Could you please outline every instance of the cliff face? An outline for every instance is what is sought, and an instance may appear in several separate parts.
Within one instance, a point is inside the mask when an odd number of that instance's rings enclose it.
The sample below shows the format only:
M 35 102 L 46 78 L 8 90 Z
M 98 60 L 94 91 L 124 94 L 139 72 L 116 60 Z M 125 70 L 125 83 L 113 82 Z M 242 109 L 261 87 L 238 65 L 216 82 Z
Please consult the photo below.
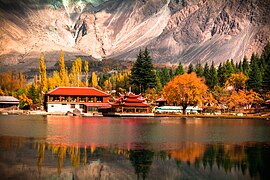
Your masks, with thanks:
M 250 56 L 252 52 L 259 52 L 270 38 L 270 6 L 267 0 L 172 0 L 119 0 L 97 1 L 43 1 L 39 3 L 29 0 L 22 1 L 8 0 L 0 0 L 0 41 L 0 61 L 1 69 L 13 68 L 19 70 L 34 69 L 38 67 L 38 60 L 40 52 L 45 52 L 47 66 L 52 67 L 58 59 L 60 48 L 65 52 L 67 60 L 73 60 L 79 56 L 87 59 L 93 57 L 97 59 L 108 58 L 119 60 L 135 60 L 139 47 L 149 47 L 155 63 L 169 63 L 174 64 L 180 61 L 185 64 L 194 63 L 198 61 L 219 63 L 229 58 L 240 60 L 245 55 Z

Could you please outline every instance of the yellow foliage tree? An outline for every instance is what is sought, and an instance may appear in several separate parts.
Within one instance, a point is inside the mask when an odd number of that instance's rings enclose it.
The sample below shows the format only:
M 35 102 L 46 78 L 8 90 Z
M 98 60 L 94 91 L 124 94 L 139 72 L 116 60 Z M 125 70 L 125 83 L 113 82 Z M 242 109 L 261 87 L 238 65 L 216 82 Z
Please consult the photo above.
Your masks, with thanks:
M 88 61 L 85 61 L 84 64 L 85 78 L 85 86 L 88 87 L 88 82 L 89 78 L 88 80 L 89 72 L 89 68 Z
M 69 80 L 68 74 L 67 70 L 65 66 L 64 55 L 63 51 L 61 49 L 60 53 L 59 66 L 59 76 L 61 80 L 61 86 L 68 86 L 70 85 Z
M 28 107 L 33 104 L 33 103 L 32 99 L 30 99 L 24 94 L 23 94 L 19 96 L 19 99 L 22 105 L 22 108 L 24 108 Z
M 92 84 L 92 87 L 98 88 L 98 80 L 97 76 L 95 72 L 92 72 L 92 82 L 91 80 Z
M 46 71 L 46 67 L 44 59 L 44 55 L 42 52 L 40 55 L 39 66 L 40 82 L 40 91 L 45 93 L 47 90 L 47 80 Z
M 204 79 L 197 77 L 195 73 L 190 73 L 192 74 L 177 75 L 179 76 L 174 77 L 171 81 L 167 83 L 163 89 L 163 93 L 164 97 L 168 100 L 169 103 L 180 105 L 183 107 L 183 112 L 185 115 L 186 111 L 186 108 L 190 105 L 197 105 L 203 102 L 203 100 L 207 95 L 207 87 L 204 82 Z
M 58 71 L 54 71 L 53 76 L 48 78 L 48 89 L 51 90 L 57 87 L 61 86 L 62 82 L 61 78 L 60 77 L 60 73 L 59 75 Z
M 231 75 L 226 82 L 225 85 L 225 86 L 229 87 L 227 86 L 233 86 L 236 91 L 240 90 L 238 89 L 243 89 L 241 90 L 245 89 L 246 85 L 246 83 L 248 79 L 242 72 L 235 74 L 231 74 Z
M 80 58 L 77 58 L 74 62 L 73 60 L 70 76 L 71 86 L 75 86 L 79 87 L 81 84 L 82 68 L 82 62 Z

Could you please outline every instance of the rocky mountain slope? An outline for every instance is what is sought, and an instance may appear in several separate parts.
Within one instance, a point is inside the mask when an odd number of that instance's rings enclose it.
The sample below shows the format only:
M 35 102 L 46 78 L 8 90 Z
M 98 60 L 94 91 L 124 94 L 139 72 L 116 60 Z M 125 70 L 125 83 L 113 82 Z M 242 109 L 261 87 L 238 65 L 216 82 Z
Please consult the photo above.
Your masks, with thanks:
M 45 57 L 48 68 L 53 67 L 58 60 L 59 50 L 64 50 L 67 60 L 74 60 L 77 56 L 86 59 L 94 58 L 100 60 L 104 58 L 119 60 L 135 60 L 139 49 L 143 47 L 148 47 L 152 53 L 154 63 L 176 64 L 180 61 L 187 65 L 199 61 L 203 63 L 214 61 L 216 64 L 230 58 L 237 60 L 242 59 L 244 55 L 250 56 L 252 52 L 259 52 L 270 38 L 270 3 L 266 0 L 79 0 L 26 0 L 22 1 L 10 0 L 0 0 L 0 62 L 1 70 L 12 69 L 23 71 L 37 69 L 40 52 L 45 52 Z

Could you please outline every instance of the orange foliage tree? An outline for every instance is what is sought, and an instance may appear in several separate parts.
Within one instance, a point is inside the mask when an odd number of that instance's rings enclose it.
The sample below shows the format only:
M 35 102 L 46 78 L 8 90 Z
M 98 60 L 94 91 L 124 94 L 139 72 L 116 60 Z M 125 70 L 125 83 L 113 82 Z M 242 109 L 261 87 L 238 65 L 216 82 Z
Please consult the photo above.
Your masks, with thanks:
M 228 79 L 225 84 L 227 86 L 233 86 L 236 91 L 240 90 L 238 89 L 243 89 L 241 90 L 245 89 L 246 85 L 246 83 L 248 79 L 241 71 L 240 73 L 232 74 L 231 75 Z
M 186 111 L 186 108 L 190 105 L 197 105 L 203 101 L 206 96 L 207 98 L 207 90 L 208 90 L 207 86 L 206 86 L 203 78 L 199 78 L 195 73 L 190 73 L 192 74 L 187 74 L 175 76 L 172 80 L 165 85 L 163 89 L 163 94 L 169 103 L 180 105 L 183 107 L 183 112 L 185 115 Z
M 233 107 L 236 111 L 240 111 L 244 109 L 242 108 L 248 109 L 250 108 L 252 104 L 259 102 L 262 100 L 259 96 L 260 95 L 252 90 L 247 91 L 239 90 L 238 92 L 234 90 L 230 93 L 232 94 L 227 98 L 227 105 L 229 109 L 233 109 Z

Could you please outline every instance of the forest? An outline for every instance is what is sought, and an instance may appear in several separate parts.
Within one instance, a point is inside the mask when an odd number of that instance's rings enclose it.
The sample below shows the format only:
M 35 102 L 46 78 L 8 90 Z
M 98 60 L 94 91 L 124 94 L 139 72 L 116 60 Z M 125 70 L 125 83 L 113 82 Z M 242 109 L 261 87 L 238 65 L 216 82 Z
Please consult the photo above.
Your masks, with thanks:
M 202 107 L 207 111 L 213 111 L 216 109 L 222 109 L 230 111 L 242 111 L 252 109 L 262 109 L 270 99 L 270 42 L 264 48 L 261 55 L 253 53 L 250 59 L 244 58 L 239 62 L 229 59 L 224 62 L 217 65 L 212 62 L 211 64 L 198 62 L 185 67 L 180 63 L 176 66 L 169 66 L 154 64 L 152 62 L 151 53 L 147 48 L 141 49 L 137 56 L 137 60 L 132 64 L 127 67 L 119 68 L 112 64 L 104 68 L 95 71 L 92 67 L 98 64 L 87 60 L 83 61 L 79 58 L 75 59 L 70 66 L 66 65 L 63 51 L 60 51 L 58 67 L 53 73 L 49 74 L 46 69 L 46 61 L 43 53 L 40 54 L 39 63 L 39 72 L 30 82 L 22 72 L 14 72 L 10 70 L 6 73 L 2 72 L 0 75 L 0 95 L 11 95 L 18 98 L 21 101 L 20 108 L 25 109 L 42 106 L 44 94 L 49 91 L 57 87 L 93 87 L 110 93 L 113 97 L 131 90 L 136 93 L 140 93 L 147 98 L 148 103 L 154 103 L 159 97 L 163 97 L 167 99 L 169 105 L 179 105 L 186 107 L 189 105 L 198 105 Z

